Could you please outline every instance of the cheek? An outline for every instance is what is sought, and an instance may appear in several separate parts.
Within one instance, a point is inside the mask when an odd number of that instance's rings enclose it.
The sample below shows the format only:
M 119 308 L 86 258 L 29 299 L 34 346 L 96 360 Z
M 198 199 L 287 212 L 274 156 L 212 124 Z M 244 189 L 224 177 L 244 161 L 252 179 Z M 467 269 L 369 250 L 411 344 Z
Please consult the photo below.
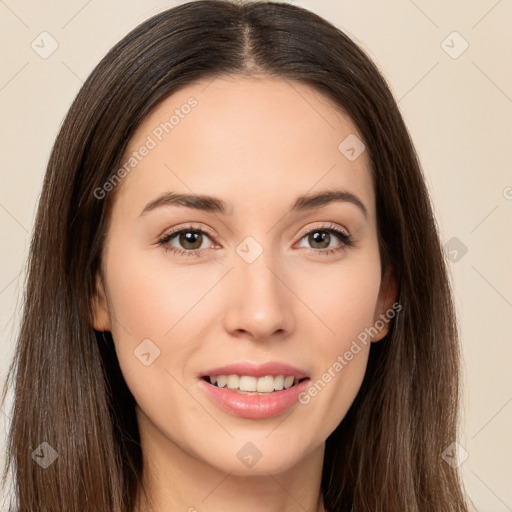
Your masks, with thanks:
M 129 254 L 129 250 L 112 253 L 109 263 L 109 292 L 114 306 L 113 311 L 116 321 L 112 328 L 120 341 L 129 338 L 133 344 L 147 338 L 162 342 L 175 336 L 182 326 L 189 323 L 196 315 L 196 309 L 221 276 L 221 272 L 203 270 L 200 265 L 178 266 L 172 265 L 171 260 L 167 259 L 163 248 L 160 255 L 155 253 L 158 249 L 150 249 L 154 253 L 150 256 L 143 252 Z
M 372 325 L 379 293 L 381 278 L 380 274 L 381 270 L 377 243 L 373 241 L 357 251 L 349 251 L 343 259 L 331 264 L 310 265 L 300 262 L 300 266 L 291 270 L 294 290 L 305 306 L 304 312 L 307 316 L 310 326 L 316 321 L 317 329 L 316 339 L 322 339 L 321 351 L 331 356 L 345 351 L 347 345 L 362 332 Z M 298 322 L 303 320 L 302 316 L 297 318 Z
M 173 267 L 165 263 L 165 251 L 161 256 L 132 252 L 118 244 L 116 250 L 106 254 L 105 265 L 109 277 L 108 288 L 110 299 L 109 306 L 113 315 L 112 333 L 120 366 L 127 385 L 140 408 L 138 412 L 146 426 L 154 423 L 161 431 L 170 434 L 178 432 L 185 436 L 184 432 L 199 436 L 203 425 L 202 421 L 190 422 L 188 418 L 197 418 L 206 421 L 205 412 L 184 387 L 190 373 L 188 363 L 200 346 L 193 341 L 200 339 L 196 332 L 200 325 L 197 317 L 205 312 L 208 302 L 201 300 L 218 279 L 213 272 L 201 273 L 199 266 Z M 168 428 L 173 424 L 172 433 Z
M 312 430 L 319 439 L 325 439 L 337 426 L 345 415 L 360 389 L 365 374 L 371 342 L 371 334 L 380 285 L 380 264 L 378 251 L 376 245 L 374 250 L 360 253 L 358 257 L 348 258 L 339 264 L 337 269 L 327 265 L 323 268 L 318 268 L 314 274 L 304 272 L 300 274 L 298 290 L 310 310 L 315 313 L 307 323 L 316 329 L 310 333 L 310 339 L 314 341 L 314 350 L 310 351 L 315 358 L 315 374 L 308 388 L 298 401 L 309 411 L 308 417 Z
M 174 416 L 174 424 L 178 423 L 175 412 L 188 411 L 185 416 L 179 415 L 180 419 L 205 413 L 183 388 L 183 383 L 190 382 L 191 362 L 203 345 L 205 325 L 210 325 L 210 320 L 216 318 L 215 305 L 218 301 L 212 290 L 222 277 L 225 270 L 217 270 L 199 265 L 173 265 L 164 250 L 152 250 L 152 255 L 113 243 L 115 250 L 105 251 L 105 262 L 108 278 L 109 307 L 115 318 L 112 322 L 112 333 L 119 363 L 129 389 L 147 414 L 165 421 Z

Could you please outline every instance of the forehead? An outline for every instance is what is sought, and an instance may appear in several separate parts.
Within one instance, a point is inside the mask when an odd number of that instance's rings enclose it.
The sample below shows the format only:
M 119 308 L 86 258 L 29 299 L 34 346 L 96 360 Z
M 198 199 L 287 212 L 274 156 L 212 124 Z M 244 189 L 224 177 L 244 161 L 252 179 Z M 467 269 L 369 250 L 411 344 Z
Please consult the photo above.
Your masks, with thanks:
M 373 187 L 366 152 L 362 150 L 362 138 L 352 120 L 328 98 L 313 88 L 297 82 L 265 77 L 224 76 L 194 83 L 179 90 L 164 100 L 143 121 L 130 141 L 123 157 L 123 163 L 128 171 L 119 186 L 119 196 L 140 209 L 151 197 L 164 191 L 176 191 L 224 197 L 235 209 L 251 204 L 251 196 L 260 203 L 255 208 L 264 209 L 261 198 L 267 198 L 269 205 L 275 201 L 290 202 L 292 198 L 317 189 L 344 188 L 364 199 L 370 215 L 374 215 Z

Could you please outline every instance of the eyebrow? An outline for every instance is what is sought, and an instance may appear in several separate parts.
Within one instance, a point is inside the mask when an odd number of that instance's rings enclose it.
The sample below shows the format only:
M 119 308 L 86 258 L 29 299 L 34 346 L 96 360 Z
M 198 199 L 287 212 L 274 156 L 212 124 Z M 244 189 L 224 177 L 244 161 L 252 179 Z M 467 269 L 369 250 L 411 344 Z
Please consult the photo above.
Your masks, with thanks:
M 224 215 L 232 215 L 232 210 L 228 209 L 228 204 L 221 199 L 206 195 L 186 194 L 181 193 L 167 192 L 159 196 L 148 203 L 141 212 L 140 216 L 161 207 L 168 206 L 176 206 L 199 210 L 211 213 L 216 213 Z M 345 190 L 328 190 L 313 194 L 299 196 L 292 207 L 290 211 L 302 211 L 311 210 L 322 207 L 334 202 L 341 202 L 353 204 L 359 208 L 366 218 L 368 217 L 368 211 L 364 204 L 359 197 L 352 193 Z

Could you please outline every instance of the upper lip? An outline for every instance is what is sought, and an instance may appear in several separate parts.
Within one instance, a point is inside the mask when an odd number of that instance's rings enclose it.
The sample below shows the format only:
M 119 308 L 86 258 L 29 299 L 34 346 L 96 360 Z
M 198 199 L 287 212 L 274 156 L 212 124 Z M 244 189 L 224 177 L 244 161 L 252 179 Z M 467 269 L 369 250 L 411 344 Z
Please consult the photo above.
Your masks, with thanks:
M 287 364 L 278 362 L 268 362 L 261 364 L 250 362 L 240 362 L 210 369 L 202 373 L 201 377 L 224 375 L 233 375 L 258 377 L 271 376 L 277 376 L 281 375 L 286 376 L 293 376 L 297 379 L 300 379 L 308 377 L 308 373 L 303 370 Z

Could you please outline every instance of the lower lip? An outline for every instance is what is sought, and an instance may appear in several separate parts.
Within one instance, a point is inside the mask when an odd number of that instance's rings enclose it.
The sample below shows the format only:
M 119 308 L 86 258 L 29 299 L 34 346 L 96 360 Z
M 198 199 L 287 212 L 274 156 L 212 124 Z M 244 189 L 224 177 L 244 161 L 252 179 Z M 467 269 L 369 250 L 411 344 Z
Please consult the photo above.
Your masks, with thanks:
M 310 379 L 308 378 L 289 388 L 264 395 L 255 395 L 243 394 L 224 388 L 220 388 L 200 378 L 199 385 L 206 393 L 212 401 L 216 405 L 233 415 L 246 418 L 257 419 L 267 418 L 276 416 L 286 411 L 294 405 L 298 400 L 300 393 L 306 390 Z

